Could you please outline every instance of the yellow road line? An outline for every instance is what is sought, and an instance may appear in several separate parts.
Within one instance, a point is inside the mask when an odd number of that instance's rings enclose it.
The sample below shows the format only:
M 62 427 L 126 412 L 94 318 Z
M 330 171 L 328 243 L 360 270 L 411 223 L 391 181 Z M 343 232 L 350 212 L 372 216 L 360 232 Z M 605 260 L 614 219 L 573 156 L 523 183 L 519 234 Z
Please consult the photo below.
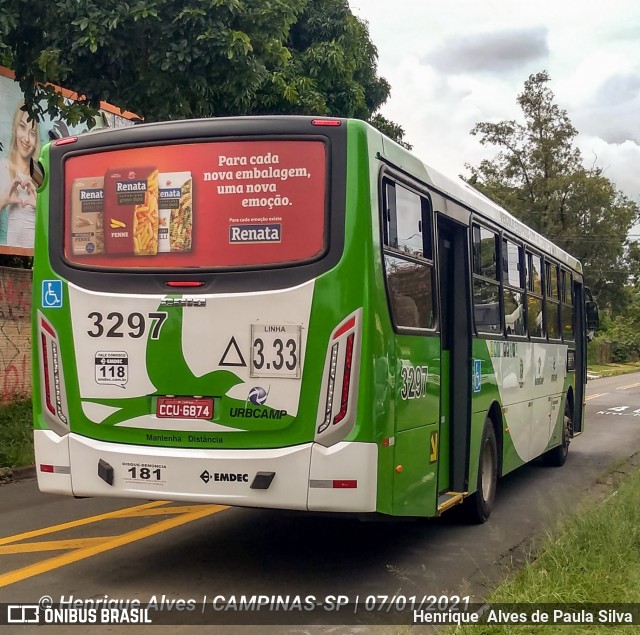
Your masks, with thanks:
M 188 505 L 168 507 L 163 507 L 151 509 L 145 509 L 139 510 L 133 509 L 122 515 L 120 517 L 132 518 L 135 517 L 144 517 L 171 514 L 178 514 L 187 513 L 201 509 L 204 505 L 200 504 L 201 505 Z
M 617 390 L 624 390 L 640 386 L 640 382 L 636 383 L 620 387 L 617 388 Z
M 227 509 L 227 506 L 213 505 L 203 505 L 199 510 L 175 516 L 122 535 L 106 538 L 104 542 L 77 549 L 43 561 L 0 575 L 0 588 L 81 560 L 162 532 Z
M 587 396 L 585 399 L 585 401 L 587 401 L 606 395 L 610 393 L 598 393 L 598 394 Z
M 52 533 L 101 521 L 106 519 L 117 518 L 122 516 L 133 510 L 139 510 L 166 505 L 168 501 L 153 501 L 148 503 L 130 508 L 127 508 L 90 517 L 80 519 L 57 525 L 2 538 L 0 538 L 0 545 L 8 544 Z
M 113 538 L 113 536 L 102 536 L 100 537 L 79 538 L 73 539 L 59 540 L 14 544 L 0 547 L 0 555 L 4 555 L 20 553 L 28 553 L 44 551 L 65 550 L 82 548 L 93 544 L 100 543 Z

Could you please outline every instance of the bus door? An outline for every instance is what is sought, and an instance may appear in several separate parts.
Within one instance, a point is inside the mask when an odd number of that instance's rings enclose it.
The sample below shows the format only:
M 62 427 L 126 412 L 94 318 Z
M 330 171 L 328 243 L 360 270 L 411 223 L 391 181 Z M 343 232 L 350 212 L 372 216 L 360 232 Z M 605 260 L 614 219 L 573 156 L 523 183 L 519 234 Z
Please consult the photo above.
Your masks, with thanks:
M 472 330 L 468 273 L 468 227 L 437 213 L 437 268 L 439 279 L 439 323 L 441 342 L 441 360 L 442 368 L 440 398 L 440 430 L 439 451 L 440 455 L 438 479 L 439 507 L 441 511 L 447 506 L 448 492 L 465 492 L 468 486 L 468 467 L 470 428 L 471 371 L 470 367 Z
M 579 281 L 573 280 L 573 296 L 566 294 L 563 298 L 562 310 L 563 314 L 563 330 L 567 329 L 564 325 L 574 323 L 575 353 L 571 356 L 571 347 L 569 345 L 567 371 L 571 372 L 571 361 L 576 374 L 573 419 L 573 431 L 574 435 L 580 434 L 584 428 L 584 411 L 583 404 L 585 395 L 586 375 L 586 356 L 587 336 L 585 322 L 584 308 L 586 299 L 583 285 Z M 566 302 L 573 302 L 573 307 L 567 306 Z
M 436 293 L 434 259 L 434 239 L 431 204 L 421 187 L 403 183 L 389 175 L 384 177 L 384 266 L 390 313 L 394 329 L 395 364 L 393 457 L 394 464 L 392 505 L 394 514 L 406 516 L 434 516 L 436 511 L 437 485 L 437 442 L 439 431 L 440 344 L 436 328 Z

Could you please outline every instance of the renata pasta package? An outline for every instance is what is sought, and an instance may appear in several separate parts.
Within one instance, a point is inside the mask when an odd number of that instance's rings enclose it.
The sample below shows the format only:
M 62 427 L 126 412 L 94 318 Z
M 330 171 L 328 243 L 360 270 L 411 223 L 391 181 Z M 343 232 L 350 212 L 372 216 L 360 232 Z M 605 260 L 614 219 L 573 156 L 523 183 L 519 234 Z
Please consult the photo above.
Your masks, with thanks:
M 104 181 L 104 217 L 105 249 L 107 254 L 146 255 L 155 255 L 158 251 L 158 192 L 159 186 L 157 169 L 152 166 L 108 169 Z
M 104 177 L 88 177 L 74 180 L 72 187 L 71 214 L 71 243 L 73 255 L 87 255 L 104 253 L 103 204 L 104 193 L 103 189 Z
M 159 173 L 159 223 L 158 252 L 189 252 L 192 247 L 192 179 L 191 172 L 176 172 L 172 173 Z

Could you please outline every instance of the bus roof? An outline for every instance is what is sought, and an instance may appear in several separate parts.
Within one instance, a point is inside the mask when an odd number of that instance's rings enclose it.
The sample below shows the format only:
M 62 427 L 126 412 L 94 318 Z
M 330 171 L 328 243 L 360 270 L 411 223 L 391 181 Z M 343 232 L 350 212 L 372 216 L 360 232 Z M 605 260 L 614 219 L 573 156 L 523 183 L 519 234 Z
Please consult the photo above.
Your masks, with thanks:
M 423 164 L 429 176 L 434 188 L 451 198 L 457 201 L 519 237 L 524 239 L 542 251 L 577 271 L 582 272 L 581 263 L 575 258 L 546 238 L 519 220 L 509 212 L 482 193 L 460 178 L 452 178 L 443 174 L 431 167 Z
M 517 237 L 523 239 L 541 251 L 551 256 L 577 272 L 582 273 L 582 266 L 580 261 L 528 226 L 461 178 L 446 175 L 424 162 L 411 152 L 385 136 L 370 125 L 365 123 L 371 133 L 382 136 L 385 154 L 390 161 L 426 183 L 445 197 L 458 203 L 467 209 L 505 229 Z

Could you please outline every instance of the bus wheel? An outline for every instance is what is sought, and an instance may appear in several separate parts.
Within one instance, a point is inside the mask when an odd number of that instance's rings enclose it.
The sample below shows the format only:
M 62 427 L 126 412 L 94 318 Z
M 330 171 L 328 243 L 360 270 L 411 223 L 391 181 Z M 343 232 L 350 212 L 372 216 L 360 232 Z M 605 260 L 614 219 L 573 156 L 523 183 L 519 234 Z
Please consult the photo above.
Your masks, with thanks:
M 493 425 L 491 419 L 486 418 L 484 425 L 479 457 L 477 491 L 465 500 L 466 512 L 466 517 L 469 522 L 480 524 L 487 521 L 491 513 L 494 503 L 496 491 L 498 468 L 497 444 Z
M 544 456 L 544 460 L 547 465 L 554 467 L 559 467 L 563 466 L 567 459 L 568 455 L 571 433 L 573 422 L 571 407 L 567 398 L 563 420 L 562 441 L 560 445 L 548 451 Z

